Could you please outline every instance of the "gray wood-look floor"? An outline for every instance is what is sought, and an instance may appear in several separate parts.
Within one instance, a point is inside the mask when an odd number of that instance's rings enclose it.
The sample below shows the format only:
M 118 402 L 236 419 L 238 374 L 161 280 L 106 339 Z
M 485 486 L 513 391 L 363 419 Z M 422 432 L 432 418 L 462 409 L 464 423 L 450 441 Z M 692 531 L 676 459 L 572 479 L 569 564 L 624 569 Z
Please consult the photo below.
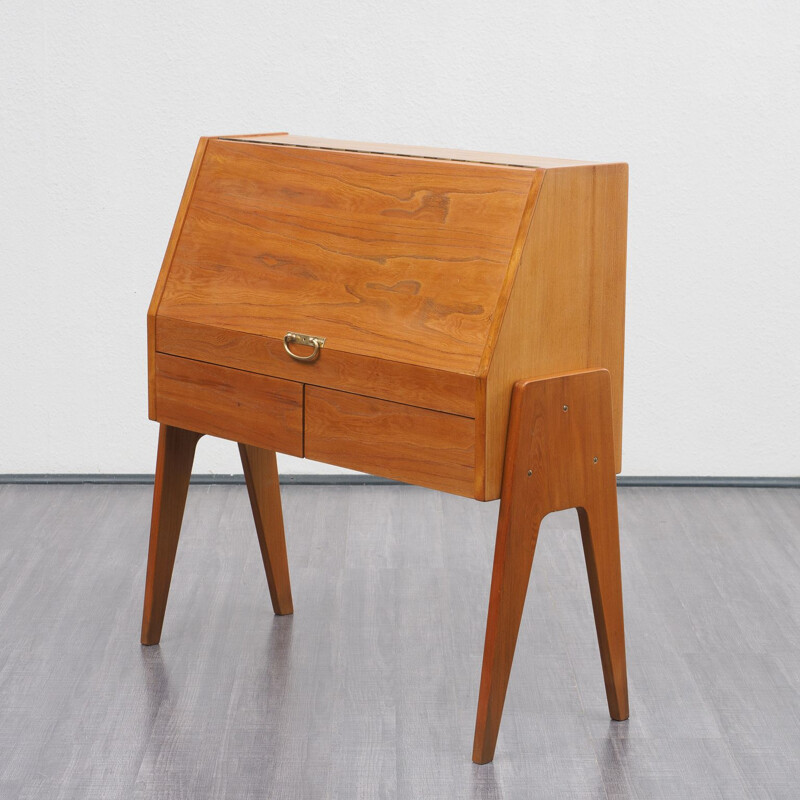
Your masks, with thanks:
M 407 486 L 284 487 L 283 493 L 295 609 L 294 617 L 273 617 L 244 486 L 208 486 L 191 488 L 161 646 L 142 649 L 139 634 L 151 495 L 147 486 L 0 486 L 0 798 L 548 798 L 800 798 L 800 491 L 784 489 L 622 489 L 620 495 L 631 720 L 617 724 L 608 718 L 576 516 L 572 511 L 549 516 L 541 532 L 495 762 L 479 768 L 470 761 L 497 507 Z

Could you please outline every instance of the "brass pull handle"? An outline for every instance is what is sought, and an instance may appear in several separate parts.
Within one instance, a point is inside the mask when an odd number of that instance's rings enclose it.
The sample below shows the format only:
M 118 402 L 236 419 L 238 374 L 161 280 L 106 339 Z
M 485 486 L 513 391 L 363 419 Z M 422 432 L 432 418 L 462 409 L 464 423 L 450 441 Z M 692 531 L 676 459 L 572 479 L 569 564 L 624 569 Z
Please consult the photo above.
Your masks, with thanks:
M 287 332 L 283 338 L 285 351 L 295 360 L 306 362 L 311 362 L 315 360 L 319 357 L 320 351 L 324 345 L 326 340 L 324 337 L 317 337 L 291 332 Z M 295 353 L 290 349 L 290 345 L 295 343 L 303 345 L 313 347 L 313 351 L 309 355 L 303 356 Z

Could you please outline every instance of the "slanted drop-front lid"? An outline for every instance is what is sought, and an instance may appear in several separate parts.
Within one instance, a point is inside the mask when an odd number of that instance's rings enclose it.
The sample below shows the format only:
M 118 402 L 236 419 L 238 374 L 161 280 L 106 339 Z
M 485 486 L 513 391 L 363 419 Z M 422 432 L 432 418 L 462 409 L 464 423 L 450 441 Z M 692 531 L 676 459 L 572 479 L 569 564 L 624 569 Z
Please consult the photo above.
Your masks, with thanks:
M 507 283 L 510 264 L 532 192 L 541 178 L 537 169 L 294 147 L 271 147 L 256 143 L 211 139 L 206 148 L 158 308 L 158 316 L 282 340 L 288 330 L 327 339 L 322 356 L 339 351 L 476 375 L 492 322 Z

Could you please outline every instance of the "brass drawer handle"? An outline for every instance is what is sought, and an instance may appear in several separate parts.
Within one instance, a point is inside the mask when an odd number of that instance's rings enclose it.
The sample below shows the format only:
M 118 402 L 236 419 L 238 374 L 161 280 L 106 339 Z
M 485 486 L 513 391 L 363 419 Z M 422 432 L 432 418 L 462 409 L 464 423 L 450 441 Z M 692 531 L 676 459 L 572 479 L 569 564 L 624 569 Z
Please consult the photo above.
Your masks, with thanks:
M 315 360 L 319 357 L 320 351 L 324 345 L 326 340 L 324 337 L 317 337 L 291 332 L 287 332 L 283 339 L 285 351 L 295 360 L 306 362 L 311 362 Z M 304 356 L 296 354 L 291 350 L 289 345 L 294 343 L 313 347 L 313 351 L 308 355 Z

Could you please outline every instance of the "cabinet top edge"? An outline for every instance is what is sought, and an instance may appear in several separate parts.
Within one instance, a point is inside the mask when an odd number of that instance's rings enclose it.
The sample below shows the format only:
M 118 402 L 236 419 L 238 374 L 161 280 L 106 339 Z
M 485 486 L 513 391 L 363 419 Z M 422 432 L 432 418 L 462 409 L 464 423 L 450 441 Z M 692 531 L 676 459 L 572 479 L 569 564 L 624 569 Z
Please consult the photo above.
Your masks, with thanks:
M 531 169 L 549 169 L 565 167 L 577 167 L 596 166 L 605 162 L 594 162 L 542 157 L 421 146 L 363 142 L 292 135 L 285 133 L 227 136 L 214 137 L 219 140 L 311 149 L 355 152 L 365 154 L 397 156 L 483 164 Z

